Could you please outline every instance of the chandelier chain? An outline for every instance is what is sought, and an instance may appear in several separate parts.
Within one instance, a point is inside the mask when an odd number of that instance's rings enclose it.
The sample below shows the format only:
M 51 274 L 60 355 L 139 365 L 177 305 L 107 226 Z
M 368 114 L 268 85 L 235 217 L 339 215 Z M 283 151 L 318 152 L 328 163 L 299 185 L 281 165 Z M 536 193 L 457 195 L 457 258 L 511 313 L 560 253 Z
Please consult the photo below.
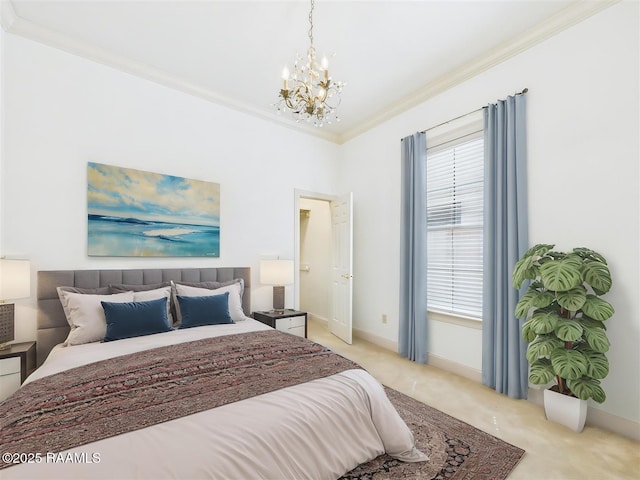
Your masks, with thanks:
M 314 4 L 314 0 L 311 0 L 311 7 L 309 15 L 309 21 L 310 27 L 308 33 L 308 34 L 310 41 L 310 45 L 313 46 L 313 16 Z

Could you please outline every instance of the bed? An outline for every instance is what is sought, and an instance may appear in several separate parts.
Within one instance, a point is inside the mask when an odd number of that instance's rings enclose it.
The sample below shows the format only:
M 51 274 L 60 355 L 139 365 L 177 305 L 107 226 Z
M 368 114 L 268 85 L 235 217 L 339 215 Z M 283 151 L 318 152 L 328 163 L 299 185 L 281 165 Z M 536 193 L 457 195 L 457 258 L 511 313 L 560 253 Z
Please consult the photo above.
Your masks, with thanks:
M 108 478 L 335 479 L 359 465 L 385 452 L 402 461 L 427 461 L 428 457 L 415 448 L 412 434 L 388 400 L 381 385 L 355 364 L 308 340 L 274 330 L 250 318 L 251 276 L 249 268 L 38 271 L 38 316 L 37 349 L 39 369 L 30 376 L 20 390 L 0 406 L 2 450 L 14 455 L 2 458 L 1 478 Z M 113 333 L 108 309 L 159 308 L 160 300 L 139 300 L 137 296 L 171 286 L 166 313 L 187 327 L 206 300 L 206 309 L 225 300 L 233 322 L 166 330 L 160 333 L 60 346 L 74 336 L 68 324 L 62 297 L 84 302 L 96 295 L 124 295 L 120 304 L 101 301 L 107 318 L 107 337 Z M 58 286 L 73 292 L 60 297 Z

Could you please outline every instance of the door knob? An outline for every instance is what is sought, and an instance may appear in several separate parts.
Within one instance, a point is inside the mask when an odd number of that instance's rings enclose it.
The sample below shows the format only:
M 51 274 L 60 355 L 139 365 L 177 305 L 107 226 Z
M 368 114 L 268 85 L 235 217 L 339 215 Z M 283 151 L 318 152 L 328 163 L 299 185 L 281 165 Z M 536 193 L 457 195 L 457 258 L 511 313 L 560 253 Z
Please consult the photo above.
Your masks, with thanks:
M 350 274 L 342 274 L 341 277 L 347 279 L 353 278 L 352 277 L 352 275 Z

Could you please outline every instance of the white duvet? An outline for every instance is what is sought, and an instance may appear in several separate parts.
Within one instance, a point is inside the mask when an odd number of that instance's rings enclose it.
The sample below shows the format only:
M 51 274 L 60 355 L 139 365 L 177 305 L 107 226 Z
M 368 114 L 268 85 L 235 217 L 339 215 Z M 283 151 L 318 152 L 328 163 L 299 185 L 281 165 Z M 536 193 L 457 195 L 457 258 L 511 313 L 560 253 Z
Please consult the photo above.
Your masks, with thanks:
M 273 392 L 178 419 L 84 445 L 58 455 L 42 456 L 40 463 L 20 464 L 1 471 L 1 479 L 36 478 L 89 478 L 94 479 L 165 478 L 188 479 L 197 478 L 250 480 L 255 479 L 335 479 L 357 466 L 385 452 L 403 461 L 424 461 L 428 458 L 415 448 L 412 435 L 387 398 L 381 385 L 363 370 L 349 370 L 339 374 Z M 249 319 L 235 324 L 194 328 L 106 343 L 97 343 L 68 347 L 56 347 L 42 366 L 28 378 L 27 382 L 81 365 L 146 349 L 209 337 L 269 329 L 261 323 Z

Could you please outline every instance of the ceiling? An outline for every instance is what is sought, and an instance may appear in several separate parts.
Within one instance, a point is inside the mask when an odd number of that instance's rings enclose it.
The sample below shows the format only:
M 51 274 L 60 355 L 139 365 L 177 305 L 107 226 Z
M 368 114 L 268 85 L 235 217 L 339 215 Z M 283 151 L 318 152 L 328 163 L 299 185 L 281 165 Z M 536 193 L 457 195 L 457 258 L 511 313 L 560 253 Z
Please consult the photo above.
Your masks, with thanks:
M 319 55 L 330 56 L 330 73 L 334 79 L 346 82 L 339 113 L 342 121 L 320 128 L 297 124 L 287 116 L 277 116 L 273 107 L 282 84 L 281 72 L 286 63 L 291 66 L 297 54 L 305 54 L 307 47 L 309 0 L 284 1 L 88 0 L 57 1 L 3 0 L 2 23 L 6 31 L 31 38 L 236 109 L 285 124 L 340 143 L 443 90 L 539 42 L 615 2 L 555 0 L 465 1 L 360 1 L 316 0 L 314 15 L 314 42 Z

